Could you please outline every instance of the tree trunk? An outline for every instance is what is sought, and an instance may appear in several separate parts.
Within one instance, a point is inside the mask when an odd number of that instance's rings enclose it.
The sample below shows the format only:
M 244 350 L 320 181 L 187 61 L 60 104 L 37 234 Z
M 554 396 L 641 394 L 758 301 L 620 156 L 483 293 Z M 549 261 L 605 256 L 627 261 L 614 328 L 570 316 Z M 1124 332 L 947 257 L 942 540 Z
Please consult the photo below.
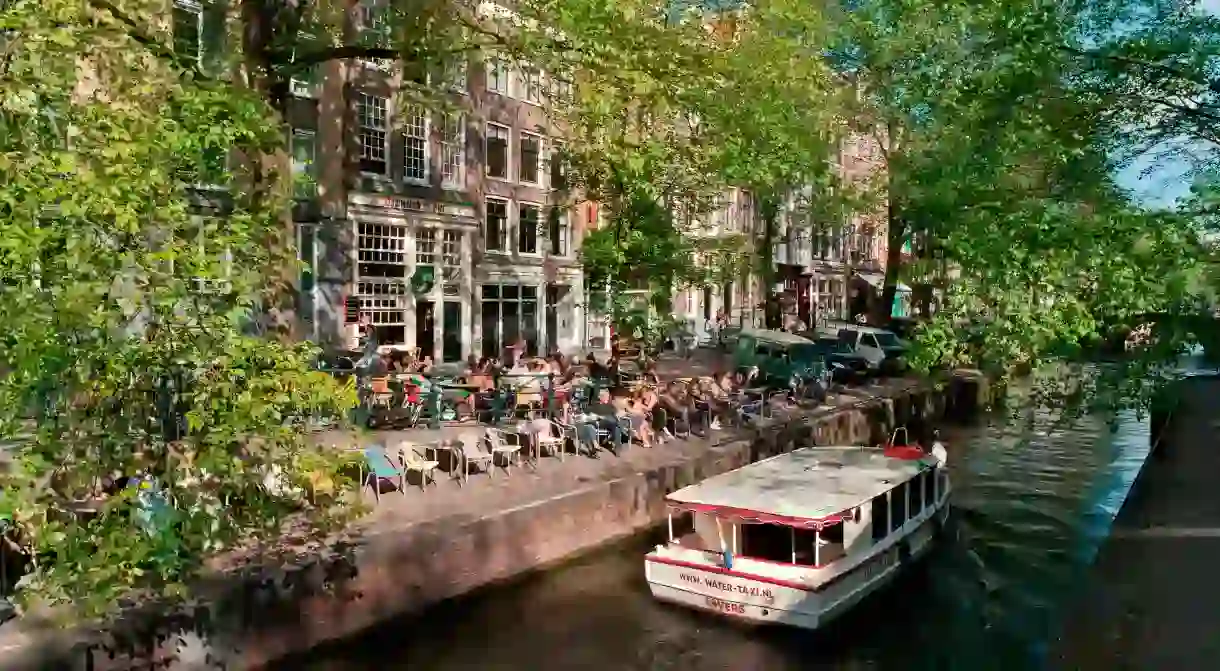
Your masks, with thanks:
M 292 207 L 292 164 L 285 146 L 286 136 L 283 144 L 271 152 L 261 147 L 247 153 L 246 158 L 249 182 L 247 188 L 249 210 L 256 214 L 269 208 L 277 212 L 281 225 L 269 227 L 264 242 L 270 260 L 266 274 L 266 287 L 262 300 L 263 312 L 262 321 L 267 333 L 283 339 L 292 339 L 298 335 L 296 302 L 299 278 Z M 240 7 L 242 31 L 243 75 L 245 82 L 274 112 L 282 127 L 287 127 L 290 82 L 276 70 L 272 55 L 275 27 L 281 11 L 287 11 L 280 4 L 263 0 L 243 0 Z
M 760 297 L 763 301 L 765 326 L 769 329 L 779 329 L 782 325 L 782 315 L 777 296 L 773 295 L 772 289 L 775 277 L 773 251 L 776 232 L 776 221 L 778 214 L 778 201 L 773 197 L 767 196 L 759 199 L 759 210 L 764 226 L 761 247 L 757 252 Z
M 873 325 L 883 327 L 888 323 L 891 316 L 902 263 L 902 248 L 905 241 L 907 227 L 897 211 L 891 200 L 887 206 L 887 249 L 883 288 L 878 302 L 873 305 L 870 318 Z

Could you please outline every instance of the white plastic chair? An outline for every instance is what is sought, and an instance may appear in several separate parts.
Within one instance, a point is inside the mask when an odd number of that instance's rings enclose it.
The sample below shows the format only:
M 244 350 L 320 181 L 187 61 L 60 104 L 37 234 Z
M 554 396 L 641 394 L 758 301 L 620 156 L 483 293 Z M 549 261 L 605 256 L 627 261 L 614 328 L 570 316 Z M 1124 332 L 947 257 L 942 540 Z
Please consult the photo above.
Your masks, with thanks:
M 477 437 L 462 436 L 457 443 L 451 449 L 458 454 L 462 470 L 459 475 L 459 485 L 463 484 L 469 477 L 472 465 L 483 468 L 490 476 L 494 476 L 494 454 L 491 450 L 483 450 L 484 442 Z
M 485 437 L 493 458 L 492 463 L 493 467 L 495 456 L 503 454 L 506 460 L 504 467 L 506 475 L 510 473 L 509 469 L 514 455 L 519 459 L 521 447 L 519 436 L 494 428 L 488 427 Z
M 416 444 L 401 441 L 398 446 L 399 453 L 404 472 L 418 472 L 421 476 L 421 491 L 428 484 L 436 484 L 434 473 L 440 462 L 434 460 L 428 460 L 418 453 Z

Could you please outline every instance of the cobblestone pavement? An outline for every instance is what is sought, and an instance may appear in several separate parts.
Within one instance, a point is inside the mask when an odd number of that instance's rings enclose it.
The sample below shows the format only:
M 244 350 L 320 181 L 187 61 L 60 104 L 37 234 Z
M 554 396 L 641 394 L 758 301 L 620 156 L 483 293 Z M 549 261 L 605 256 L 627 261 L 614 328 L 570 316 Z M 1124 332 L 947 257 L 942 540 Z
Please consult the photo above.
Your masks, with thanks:
M 1220 468 L 1220 377 L 1199 378 L 1187 382 L 1175 419 L 1168 426 L 1157 453 L 1150 456 L 1136 486 L 1119 515 L 1093 569 L 1093 580 L 1075 613 L 1069 613 L 1062 635 L 1051 653 L 1056 668 L 1084 671 L 1151 669 L 1166 671 L 1220 668 L 1220 609 L 1216 604 L 1215 567 L 1220 558 L 1220 495 L 1216 494 Z

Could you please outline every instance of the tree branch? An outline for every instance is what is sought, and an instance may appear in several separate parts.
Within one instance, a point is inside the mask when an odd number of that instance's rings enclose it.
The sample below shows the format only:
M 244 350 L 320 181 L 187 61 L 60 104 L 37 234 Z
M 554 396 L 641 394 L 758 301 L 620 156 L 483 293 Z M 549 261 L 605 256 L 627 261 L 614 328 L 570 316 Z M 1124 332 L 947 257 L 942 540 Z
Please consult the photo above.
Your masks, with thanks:
M 1086 58 L 1096 60 L 1108 60 L 1125 65 L 1145 68 L 1158 71 L 1164 74 L 1169 74 L 1192 82 L 1207 87 L 1211 92 L 1220 94 L 1220 80 L 1209 78 L 1175 66 L 1117 54 L 1082 50 L 1066 45 L 1060 45 L 1063 51 Z
M 89 4 L 95 9 L 105 13 L 124 27 L 129 37 L 138 43 L 144 46 L 157 57 L 165 59 L 183 70 L 191 71 L 197 80 L 211 80 L 200 68 L 198 62 L 180 57 L 171 46 L 165 44 L 155 37 L 147 34 L 137 22 L 125 13 L 109 0 L 89 0 Z

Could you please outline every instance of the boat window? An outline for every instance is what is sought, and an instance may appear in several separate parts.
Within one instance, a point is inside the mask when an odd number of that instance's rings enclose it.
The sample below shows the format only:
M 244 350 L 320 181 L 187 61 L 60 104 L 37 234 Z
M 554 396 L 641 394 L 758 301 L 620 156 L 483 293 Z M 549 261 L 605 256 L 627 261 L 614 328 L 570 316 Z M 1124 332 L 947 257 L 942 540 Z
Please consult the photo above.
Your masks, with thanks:
M 808 548 L 809 559 L 807 563 L 812 564 L 813 557 L 814 531 L 795 530 L 791 527 L 772 524 L 743 524 L 740 528 L 741 537 L 740 556 L 784 563 L 793 563 L 793 546 L 794 530 L 797 536 L 797 549 Z
M 697 545 L 698 539 L 694 529 L 694 521 L 692 512 L 677 510 L 670 510 L 668 517 L 668 529 L 670 537 L 669 540 L 684 545 L 693 543 Z
M 909 484 L 905 482 L 891 491 L 890 502 L 890 532 L 895 531 L 901 527 L 906 521 L 906 512 L 905 508 L 906 500 L 906 489 Z
M 873 498 L 871 502 L 871 513 L 872 537 L 874 541 L 879 541 L 883 539 L 888 535 L 889 529 L 889 522 L 887 494 L 882 494 Z
M 922 512 L 923 506 L 922 488 L 919 479 L 913 479 L 907 483 L 908 501 L 908 508 L 909 516 L 913 518 Z
M 923 471 L 920 476 L 926 504 L 930 506 L 935 504 L 936 500 L 935 493 L 935 477 L 936 471 L 935 468 Z
M 841 522 L 822 529 L 819 536 L 820 544 L 818 548 L 817 559 L 818 565 L 826 565 L 845 556 L 844 526 Z

